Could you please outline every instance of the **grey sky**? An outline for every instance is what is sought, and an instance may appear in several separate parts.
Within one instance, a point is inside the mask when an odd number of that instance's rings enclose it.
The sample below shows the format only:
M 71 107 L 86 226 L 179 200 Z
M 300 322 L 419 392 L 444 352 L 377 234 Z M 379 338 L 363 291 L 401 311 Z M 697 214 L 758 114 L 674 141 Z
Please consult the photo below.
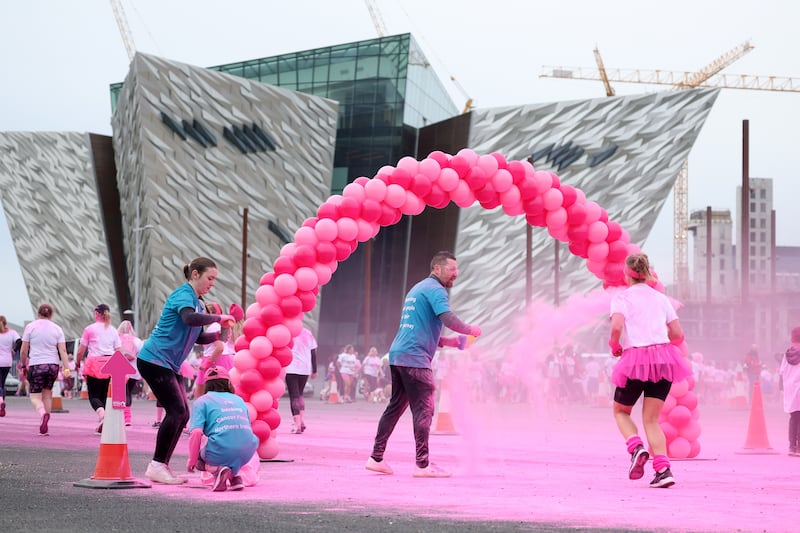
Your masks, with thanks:
M 695 71 L 749 38 L 756 48 L 727 69 L 727 73 L 800 77 L 800 32 L 796 31 L 800 5 L 793 1 L 649 1 L 428 0 L 376 0 L 389 34 L 412 32 L 460 108 L 466 98 L 448 78 L 454 74 L 478 108 L 605 96 L 600 82 L 539 79 L 542 65 L 594 67 L 593 48 L 598 45 L 607 67 Z M 0 131 L 80 131 L 111 135 L 108 84 L 124 80 L 129 62 L 108 0 L 32 0 L 0 2 L 0 54 L 4 71 L 0 94 Z M 137 50 L 200 66 L 209 66 L 371 38 L 377 35 L 364 0 L 295 0 L 291 2 L 244 0 L 122 0 Z M 689 209 L 711 207 L 735 209 L 735 189 L 741 178 L 741 120 L 750 119 L 750 175 L 773 178 L 779 245 L 800 245 L 800 236 L 794 233 L 794 198 L 798 196 L 800 93 L 723 90 L 689 158 Z M 0 274 L 3 280 L 0 313 L 19 324 L 33 317 L 4 217 L 0 217 Z M 666 282 L 672 279 L 672 203 L 669 199 L 644 249 Z M 669 89 L 666 87 L 614 84 L 618 95 Z

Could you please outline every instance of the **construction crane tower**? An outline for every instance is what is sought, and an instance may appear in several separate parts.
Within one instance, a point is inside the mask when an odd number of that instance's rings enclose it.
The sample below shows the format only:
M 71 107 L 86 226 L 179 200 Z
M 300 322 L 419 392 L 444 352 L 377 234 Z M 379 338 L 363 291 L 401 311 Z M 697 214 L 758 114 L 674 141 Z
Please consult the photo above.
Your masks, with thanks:
M 129 60 L 132 61 L 136 52 L 135 46 L 131 31 L 128 24 L 124 9 L 120 0 L 111 0 L 111 7 L 125 47 Z
M 598 69 L 575 67 L 557 67 L 545 66 L 540 76 L 564 79 L 573 79 L 601 81 L 604 85 L 608 96 L 614 95 L 610 82 L 651 84 L 656 85 L 669 85 L 678 90 L 699 87 L 704 87 L 789 92 L 800 92 L 800 78 L 723 74 L 719 73 L 754 48 L 750 41 L 745 41 L 696 72 L 680 72 L 664 70 L 620 69 L 606 69 L 596 46 L 594 52 Z M 685 162 L 676 180 L 673 192 L 674 196 L 673 245 L 674 274 L 678 289 L 678 297 L 685 298 L 688 292 L 688 162 Z

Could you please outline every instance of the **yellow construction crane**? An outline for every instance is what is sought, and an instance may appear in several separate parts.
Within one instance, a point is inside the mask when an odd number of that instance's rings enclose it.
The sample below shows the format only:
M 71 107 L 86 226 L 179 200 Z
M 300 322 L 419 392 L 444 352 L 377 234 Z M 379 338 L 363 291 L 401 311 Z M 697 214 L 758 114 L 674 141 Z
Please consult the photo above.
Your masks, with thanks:
M 696 72 L 679 72 L 663 70 L 621 69 L 605 69 L 597 46 L 594 51 L 598 69 L 544 66 L 541 77 L 603 81 L 608 96 L 615 94 L 609 82 L 652 84 L 652 85 L 669 85 L 678 90 L 696 87 L 704 87 L 791 92 L 800 92 L 800 78 L 723 74 L 719 72 L 755 48 L 749 41 L 745 41 Z M 674 191 L 674 272 L 680 297 L 685 298 L 688 292 L 688 162 L 685 163 L 676 180 Z
M 464 97 L 466 98 L 466 102 L 462 111 L 462 114 L 468 113 L 473 106 L 473 100 L 467 93 L 456 78 L 451 74 L 450 78 Z

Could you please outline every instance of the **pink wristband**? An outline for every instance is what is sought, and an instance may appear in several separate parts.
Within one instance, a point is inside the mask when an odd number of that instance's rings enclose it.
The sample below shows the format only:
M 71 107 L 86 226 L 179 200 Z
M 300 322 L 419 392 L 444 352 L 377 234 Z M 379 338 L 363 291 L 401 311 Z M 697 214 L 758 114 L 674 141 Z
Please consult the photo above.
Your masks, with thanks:
M 674 339 L 673 338 L 670 342 L 672 345 L 679 346 L 684 342 L 685 338 L 685 336 L 683 335 L 678 338 Z

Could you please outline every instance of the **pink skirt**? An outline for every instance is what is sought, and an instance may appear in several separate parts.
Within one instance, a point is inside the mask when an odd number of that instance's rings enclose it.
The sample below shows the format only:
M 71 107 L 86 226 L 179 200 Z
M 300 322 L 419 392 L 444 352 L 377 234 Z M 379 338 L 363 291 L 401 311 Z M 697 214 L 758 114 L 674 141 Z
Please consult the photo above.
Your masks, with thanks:
M 692 370 L 688 361 L 681 353 L 677 346 L 667 343 L 626 349 L 612 370 L 611 382 L 618 387 L 624 387 L 628 379 L 655 382 L 665 379 L 673 383 L 683 380 L 692 374 Z

